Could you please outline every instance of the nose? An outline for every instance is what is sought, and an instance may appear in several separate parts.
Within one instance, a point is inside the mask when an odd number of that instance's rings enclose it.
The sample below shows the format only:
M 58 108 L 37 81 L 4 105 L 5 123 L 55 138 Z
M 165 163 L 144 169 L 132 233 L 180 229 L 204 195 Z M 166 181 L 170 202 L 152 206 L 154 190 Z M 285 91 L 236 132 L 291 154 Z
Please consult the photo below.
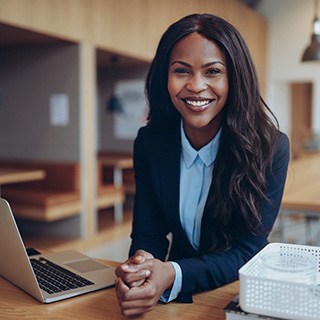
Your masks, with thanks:
M 189 78 L 187 83 L 186 84 L 186 88 L 190 91 L 196 93 L 200 92 L 207 89 L 207 84 L 203 78 L 202 75 L 198 74 L 194 74 L 193 76 Z

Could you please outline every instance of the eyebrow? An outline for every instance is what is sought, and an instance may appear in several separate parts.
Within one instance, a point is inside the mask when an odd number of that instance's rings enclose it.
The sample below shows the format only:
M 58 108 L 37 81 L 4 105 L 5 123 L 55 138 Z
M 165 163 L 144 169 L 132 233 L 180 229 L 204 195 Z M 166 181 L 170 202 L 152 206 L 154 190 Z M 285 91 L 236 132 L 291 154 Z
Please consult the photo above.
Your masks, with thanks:
M 170 66 L 174 65 L 175 64 L 181 64 L 187 67 L 190 67 L 191 69 L 192 66 L 186 62 L 180 60 L 176 60 L 171 63 L 170 62 Z M 203 65 L 200 67 L 205 68 L 216 64 L 220 64 L 224 66 L 226 65 L 222 62 L 218 60 L 216 61 L 210 62 Z

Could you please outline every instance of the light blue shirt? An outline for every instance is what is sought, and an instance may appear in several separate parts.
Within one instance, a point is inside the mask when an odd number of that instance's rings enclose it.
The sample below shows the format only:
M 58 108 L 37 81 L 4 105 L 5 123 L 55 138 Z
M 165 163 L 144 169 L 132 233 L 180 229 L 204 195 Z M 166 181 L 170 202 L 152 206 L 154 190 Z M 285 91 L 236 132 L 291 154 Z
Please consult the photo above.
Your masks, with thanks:
M 214 161 L 218 150 L 220 140 L 221 128 L 212 140 L 198 151 L 192 147 L 186 136 L 181 121 L 181 138 L 182 148 L 180 164 L 180 200 L 179 204 L 180 212 L 180 220 L 183 228 L 192 246 L 198 251 L 200 243 L 201 222 L 205 205 L 207 198 L 212 178 L 212 173 Z M 172 289 L 165 291 L 161 298 L 162 302 L 169 302 L 175 299 L 181 290 L 182 282 L 182 274 L 180 266 L 176 262 L 171 262 L 175 270 L 175 280 Z

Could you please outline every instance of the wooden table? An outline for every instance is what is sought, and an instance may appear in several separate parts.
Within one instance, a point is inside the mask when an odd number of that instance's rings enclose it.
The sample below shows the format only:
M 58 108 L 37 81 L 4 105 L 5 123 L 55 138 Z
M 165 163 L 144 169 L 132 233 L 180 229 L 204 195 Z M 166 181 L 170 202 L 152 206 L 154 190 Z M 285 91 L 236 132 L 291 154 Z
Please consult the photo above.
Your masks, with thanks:
M 35 180 L 39 180 L 44 178 L 46 173 L 42 170 L 34 169 L 26 169 L 10 167 L 0 167 L 0 197 L 1 195 L 1 185 L 4 184 L 17 183 Z
M 282 219 L 288 216 L 301 216 L 305 218 L 307 223 L 307 238 L 303 241 L 311 244 L 314 237 L 312 228 L 315 224 L 314 222 L 320 218 L 320 153 L 316 153 L 307 155 L 290 162 L 284 194 L 281 205 L 280 218 Z M 284 224 L 282 220 L 280 229 L 281 233 L 281 239 L 284 240 Z
M 125 317 L 121 316 L 114 288 L 110 288 L 62 301 L 49 304 L 42 304 L 1 277 L 0 278 L 0 319 L 7 319 L 5 320 L 17 319 L 21 320 L 28 319 L 32 320 L 43 319 L 53 320 L 66 319 L 86 320 L 90 319 L 95 320 L 112 320 L 125 319 Z M 226 318 L 223 309 L 229 302 L 239 292 L 239 284 L 236 282 L 218 289 L 195 295 L 193 304 L 185 304 L 173 302 L 166 304 L 158 303 L 156 307 L 151 311 L 140 317 L 133 319 L 154 320 L 188 320 L 192 319 L 199 320 L 222 320 Z M 105 261 L 106 263 L 116 265 L 115 263 Z

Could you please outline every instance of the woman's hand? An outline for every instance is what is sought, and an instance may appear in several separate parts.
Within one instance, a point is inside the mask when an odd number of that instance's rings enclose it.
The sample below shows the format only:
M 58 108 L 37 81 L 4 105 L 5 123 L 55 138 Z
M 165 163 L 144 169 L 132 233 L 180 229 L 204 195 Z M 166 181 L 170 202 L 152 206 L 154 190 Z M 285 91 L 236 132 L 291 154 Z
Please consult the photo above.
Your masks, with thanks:
M 148 276 L 150 275 L 151 271 L 145 268 L 145 263 L 147 259 L 154 259 L 153 255 L 143 250 L 138 250 L 135 255 L 131 257 L 126 261 L 116 268 L 115 272 L 117 276 L 121 278 L 124 283 L 129 287 L 133 287 L 142 285 Z
M 141 314 L 146 312 L 152 310 L 165 290 L 172 287 L 175 277 L 175 272 L 171 263 L 162 261 L 155 259 L 147 252 L 139 250 L 135 255 L 116 269 L 116 273 L 118 277 L 116 280 L 116 292 L 121 310 L 124 316 L 131 316 Z M 134 263 L 138 261 L 140 263 Z M 124 265 L 128 265 L 125 268 Z

